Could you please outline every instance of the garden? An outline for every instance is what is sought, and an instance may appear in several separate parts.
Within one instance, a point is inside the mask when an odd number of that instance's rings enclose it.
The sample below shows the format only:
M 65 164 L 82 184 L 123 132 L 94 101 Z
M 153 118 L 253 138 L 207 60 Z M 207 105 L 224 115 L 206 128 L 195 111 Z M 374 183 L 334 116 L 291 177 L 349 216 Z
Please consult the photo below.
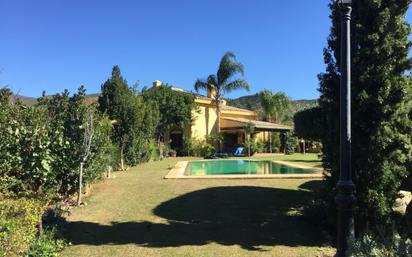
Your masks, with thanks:
M 216 135 L 208 135 L 203 138 L 184 138 L 182 148 L 171 149 L 165 139 L 169 129 L 182 128 L 193 122 L 193 114 L 199 110 L 194 101 L 199 93 L 178 92 L 169 84 L 153 88 L 142 87 L 137 83 L 131 86 L 121 73 L 119 66 L 115 65 L 109 78 L 102 83 L 100 93 L 90 98 L 83 85 L 75 92 L 64 91 L 53 95 L 44 94 L 32 103 L 24 103 L 8 87 L 0 88 L 0 256 L 274 256 L 333 256 L 336 245 L 337 209 L 335 199 L 340 171 L 340 81 L 344 69 L 341 65 L 341 17 L 337 1 L 330 1 L 331 30 L 323 53 L 326 70 L 318 75 L 320 97 L 314 106 L 302 108 L 290 115 L 291 101 L 284 93 L 264 90 L 256 94 L 258 105 L 256 111 L 262 121 L 293 124 L 295 129 L 286 133 L 270 132 L 269 142 L 259 142 L 253 138 L 254 126 L 245 127 L 245 158 L 256 160 L 275 160 L 323 169 L 324 179 L 234 179 L 168 180 L 162 179 L 179 160 L 199 160 L 220 150 L 220 115 L 224 94 L 240 89 L 250 90 L 250 84 L 243 79 L 244 68 L 232 52 L 224 53 L 217 72 L 194 82 L 193 89 L 215 91 L 213 102 L 217 115 Z M 412 255 L 412 203 L 410 199 L 412 188 L 412 97 L 410 24 L 405 19 L 411 0 L 361 0 L 353 2 L 352 24 L 352 96 L 351 172 L 355 186 L 354 233 L 350 238 L 348 254 L 357 257 L 408 257 Z M 317 153 L 307 153 L 306 141 L 310 143 L 309 149 L 315 149 Z

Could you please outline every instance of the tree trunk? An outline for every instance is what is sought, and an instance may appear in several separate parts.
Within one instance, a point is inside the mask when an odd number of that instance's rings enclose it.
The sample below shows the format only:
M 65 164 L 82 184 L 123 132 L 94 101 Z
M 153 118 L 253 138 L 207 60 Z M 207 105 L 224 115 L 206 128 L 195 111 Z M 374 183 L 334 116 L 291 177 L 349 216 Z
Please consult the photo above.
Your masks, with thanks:
M 249 133 L 248 135 L 248 157 L 252 156 L 251 155 L 251 138 Z
M 220 130 L 221 122 L 220 124 L 221 108 L 220 99 L 216 99 L 217 103 L 216 105 L 217 121 L 217 134 L 220 135 Z
M 218 96 L 216 96 L 216 105 L 217 121 L 217 135 L 220 135 L 221 130 L 220 129 L 221 124 L 220 122 L 221 112 L 221 108 L 220 97 Z M 218 141 L 218 146 L 220 153 L 222 150 L 222 142 L 220 141 Z
M 124 164 L 124 143 L 121 144 L 120 155 L 120 163 L 121 161 L 120 165 L 121 167 L 119 168 L 123 171 L 125 171 Z
M 107 178 L 110 179 L 111 177 L 111 173 L 112 167 L 109 165 L 107 168 Z
M 305 144 L 305 140 L 303 138 L 302 142 L 303 140 L 303 154 L 306 154 L 306 149 L 304 148 L 306 148 Z
M 272 153 L 272 132 L 269 132 L 269 152 Z
M 158 138 L 158 146 L 160 158 L 160 160 L 163 160 L 165 158 L 163 150 L 164 150 L 164 142 L 162 146 L 161 137 L 163 136 L 159 135 Z M 163 142 L 164 140 L 164 135 L 163 137 Z
M 38 231 L 40 236 L 42 236 L 44 232 L 43 225 L 43 220 L 42 220 L 44 212 L 40 217 L 38 223 Z
M 84 166 L 83 160 L 80 164 L 79 182 L 78 193 L 77 202 L 77 206 L 80 206 L 81 202 L 82 188 L 83 171 L 83 164 Z
M 272 133 L 271 131 L 267 132 L 269 133 L 269 153 L 272 153 Z M 267 121 L 269 122 L 273 121 L 272 120 L 270 113 L 268 116 L 267 114 Z

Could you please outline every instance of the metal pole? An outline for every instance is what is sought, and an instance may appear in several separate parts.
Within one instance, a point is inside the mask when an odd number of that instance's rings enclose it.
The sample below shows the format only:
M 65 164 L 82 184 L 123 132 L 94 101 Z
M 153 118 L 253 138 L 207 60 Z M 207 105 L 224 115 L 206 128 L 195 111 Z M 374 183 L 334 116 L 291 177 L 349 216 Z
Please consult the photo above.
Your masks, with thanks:
M 340 92 L 340 177 L 337 186 L 338 193 L 335 199 L 338 207 L 337 247 L 337 252 L 336 257 L 346 257 L 350 256 L 348 249 L 350 241 L 354 236 L 354 228 L 353 207 L 356 202 L 356 198 L 354 194 L 355 186 L 352 180 L 351 167 L 351 98 L 350 89 L 351 83 L 350 28 L 351 13 L 352 9 L 350 5 L 340 5 L 341 13 L 341 69 Z

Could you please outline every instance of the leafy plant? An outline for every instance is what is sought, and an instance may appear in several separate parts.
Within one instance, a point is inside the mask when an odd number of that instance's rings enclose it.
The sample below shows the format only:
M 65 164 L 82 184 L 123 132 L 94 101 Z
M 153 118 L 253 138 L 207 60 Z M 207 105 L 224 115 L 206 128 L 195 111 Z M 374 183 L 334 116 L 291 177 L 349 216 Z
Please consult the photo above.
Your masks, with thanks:
M 192 156 L 203 157 L 210 155 L 215 151 L 215 148 L 205 140 L 203 139 L 189 138 L 185 138 L 184 141 L 184 154 L 188 156 Z
M 412 255 L 412 242 L 410 238 L 403 237 L 396 233 L 394 233 L 391 236 L 378 240 L 377 237 L 371 234 L 365 234 L 358 239 L 354 241 L 351 245 L 353 245 L 353 249 L 351 249 L 353 257 L 408 257 Z
M 37 227 L 40 221 L 43 210 L 44 202 L 35 199 L 23 198 L 18 198 L 11 196 L 0 194 L 0 256 L 8 256 L 6 257 L 20 256 L 27 250 L 30 244 L 34 239 L 38 231 Z
M 58 238 L 57 232 L 55 228 L 44 230 L 43 234 L 37 237 L 31 244 L 29 249 L 25 252 L 24 257 L 57 257 L 59 252 L 64 249 L 67 244 L 64 240 Z

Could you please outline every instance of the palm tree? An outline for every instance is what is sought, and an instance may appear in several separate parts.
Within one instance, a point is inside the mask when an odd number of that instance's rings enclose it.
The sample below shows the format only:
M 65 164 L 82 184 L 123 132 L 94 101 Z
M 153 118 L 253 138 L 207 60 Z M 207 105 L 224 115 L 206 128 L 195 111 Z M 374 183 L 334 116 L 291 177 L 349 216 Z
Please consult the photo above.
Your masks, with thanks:
M 286 94 L 282 92 L 279 92 L 275 94 L 273 94 L 271 90 L 265 89 L 260 94 L 260 99 L 262 108 L 265 115 L 268 121 L 277 123 L 281 123 L 284 113 L 289 109 L 290 105 L 290 101 Z
M 280 92 L 273 94 L 271 90 L 265 89 L 260 94 L 260 98 L 261 104 L 264 114 L 266 117 L 267 121 L 271 122 L 280 123 L 285 112 L 289 109 L 290 103 L 289 99 L 285 93 Z M 270 154 L 272 151 L 272 134 L 270 131 L 269 136 L 269 148 Z
M 235 90 L 240 89 L 250 90 L 250 85 L 244 80 L 235 77 L 239 74 L 244 75 L 244 69 L 243 65 L 236 60 L 236 56 L 231 52 L 226 52 L 222 58 L 220 62 L 218 70 L 216 75 L 214 74 L 209 75 L 206 79 L 197 79 L 194 85 L 194 88 L 197 92 L 202 89 L 207 90 L 214 93 L 214 97 L 213 101 L 216 106 L 217 120 L 217 133 L 220 134 L 220 127 L 221 105 L 222 99 L 225 93 L 229 93 Z
M 248 149 L 248 157 L 252 156 L 251 155 L 251 147 L 254 139 L 250 136 L 254 133 L 255 129 L 255 126 L 251 123 L 247 123 L 244 128 L 246 136 L 246 138 L 245 142 Z
M 266 116 L 267 121 L 269 121 L 270 122 L 275 109 L 274 104 L 272 91 L 267 89 L 264 89 L 260 94 L 260 100 L 261 106 L 263 110 L 264 116 Z
M 270 122 L 275 109 L 274 104 L 275 106 L 273 99 L 273 95 L 271 90 L 265 89 L 260 94 L 260 100 L 264 115 L 266 116 L 266 120 Z M 272 134 L 273 133 L 269 132 L 269 152 L 272 153 Z
M 274 109 L 274 122 L 277 123 L 281 123 L 284 115 L 289 109 L 290 107 L 290 101 L 288 97 L 285 93 L 281 92 L 279 92 L 273 95 Z

